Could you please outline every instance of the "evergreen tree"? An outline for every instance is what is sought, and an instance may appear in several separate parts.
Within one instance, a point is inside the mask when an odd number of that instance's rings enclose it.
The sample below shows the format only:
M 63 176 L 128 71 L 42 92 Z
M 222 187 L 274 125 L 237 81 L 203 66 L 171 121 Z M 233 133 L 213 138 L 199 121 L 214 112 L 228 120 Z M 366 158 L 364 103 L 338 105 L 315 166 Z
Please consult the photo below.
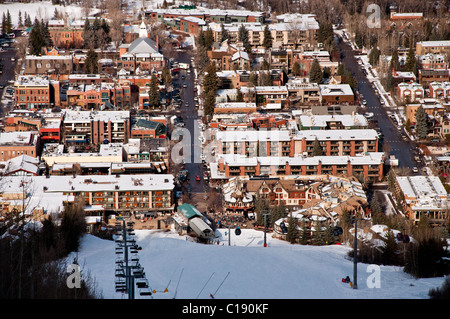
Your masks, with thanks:
M 400 65 L 399 60 L 398 51 L 399 50 L 395 49 L 394 50 L 391 57 L 390 66 L 390 71 L 394 70 L 397 71 L 400 69 Z
M 19 27 L 22 27 L 23 26 L 23 22 L 22 13 L 19 9 L 18 16 L 18 23 Z
M 324 230 L 318 217 L 316 221 L 314 221 L 314 230 L 312 233 L 312 244 L 315 245 L 323 245 L 326 243 L 325 238 Z
M 217 75 L 217 70 L 214 61 L 207 66 L 206 73 L 203 80 L 203 88 L 205 93 L 212 92 L 215 94 L 219 86 L 219 79 Z
M 80 205 L 75 205 L 66 208 L 62 215 L 61 226 L 60 226 L 62 237 L 64 241 L 66 252 L 68 253 L 72 251 L 78 251 L 79 248 L 81 235 L 86 232 L 86 221 L 84 216 L 84 212 Z
M 248 31 L 244 25 L 241 25 L 238 30 L 238 41 L 243 43 L 243 46 L 247 53 L 250 53 L 251 51 L 251 44 L 250 46 Z
M 29 36 L 30 54 L 33 55 L 39 55 L 41 54 L 41 50 L 45 43 L 44 37 L 43 36 L 41 32 L 41 26 L 39 20 L 35 19 L 35 21 L 32 29 Z
M 214 111 L 215 99 L 215 95 L 214 91 L 204 92 L 204 113 L 206 116 L 210 116 L 212 115 Z
M 317 33 L 317 40 L 319 43 L 323 43 L 325 48 L 329 50 L 332 44 L 333 40 L 333 31 L 331 22 L 322 22 L 320 23 L 319 24 L 319 29 Z
M 267 49 L 271 48 L 272 46 L 273 39 L 271 33 L 267 24 L 265 26 L 263 35 L 264 35 L 263 43 L 263 47 Z
M 7 10 L 6 21 L 6 33 L 8 34 L 13 32 L 12 20 L 11 15 L 9 10 Z
M 149 107 L 152 108 L 158 107 L 160 104 L 160 98 L 159 85 L 157 77 L 153 74 L 151 78 L 149 93 Z
M 108 23 L 105 19 L 102 19 L 101 22 L 101 29 L 103 30 L 106 37 L 107 38 L 105 42 L 108 43 L 112 41 L 110 34 L 110 31 L 111 29 Z
M 6 31 L 7 28 L 6 23 L 7 25 L 6 16 L 4 12 L 3 11 L 2 18 L 2 36 L 5 36 L 7 32 Z
M 236 102 L 244 102 L 243 94 L 242 93 L 240 89 L 240 88 L 235 89 L 237 90 L 237 93 Z
M 90 48 L 88 52 L 86 57 L 85 62 L 84 69 L 85 67 L 85 72 L 89 74 L 97 74 L 98 72 L 98 56 L 96 52 L 91 48 Z
M 307 224 L 305 220 L 302 220 L 301 223 L 300 229 L 301 227 L 301 229 L 299 233 L 299 240 L 300 244 L 305 245 L 309 243 L 310 239 L 310 232 Z
M 322 146 L 321 146 L 319 141 L 316 136 L 316 138 L 313 144 L 312 156 L 323 156 L 323 151 Z
M 378 65 L 379 59 L 381 52 L 375 45 L 373 48 L 372 46 L 371 52 L 369 54 L 369 63 L 373 66 L 374 66 Z
M 422 139 L 426 138 L 428 134 L 428 128 L 427 115 L 424 110 L 422 106 L 420 105 L 415 114 L 416 124 L 416 133 L 419 138 Z
M 287 229 L 286 240 L 292 244 L 292 243 L 296 243 L 297 239 L 298 241 L 299 233 L 297 227 L 297 219 L 292 216 L 292 214 L 289 215 L 287 222 L 288 224 Z
M 205 43 L 204 45 L 207 50 L 211 49 L 212 46 L 214 42 L 214 38 L 212 30 L 209 26 L 205 33 Z
M 229 34 L 227 30 L 225 28 L 222 22 L 221 27 L 221 35 L 220 42 L 222 42 L 229 39 Z
M 82 35 L 84 47 L 87 48 L 91 47 L 91 39 L 93 35 L 93 31 L 89 21 L 86 17 L 85 21 Z
M 200 74 L 203 74 L 210 63 L 210 60 L 207 54 L 207 51 L 205 47 L 203 46 L 198 46 L 197 51 L 196 58 L 195 56 L 197 67 L 198 69 Z
M 25 13 L 25 26 L 27 27 L 31 27 L 32 25 L 32 23 L 31 18 L 29 14 Z
M 387 73 L 387 76 L 385 80 L 385 90 L 389 92 L 393 90 L 394 86 L 394 78 L 392 73 L 392 69 L 389 69 Z
M 383 264 L 388 265 L 395 265 L 396 263 L 396 257 L 397 245 L 394 234 L 390 229 L 386 234 L 386 238 L 384 238 L 384 245 L 382 249 L 382 258 Z
M 201 47 L 205 47 L 205 33 L 201 27 L 200 30 L 196 38 L 196 40 L 197 46 Z
M 339 76 L 345 76 L 346 72 L 345 65 L 342 63 L 340 63 L 338 67 L 337 74 Z
M 317 59 L 315 59 L 312 64 L 311 66 L 309 79 L 310 81 L 310 83 L 315 83 L 319 84 L 323 83 L 323 73 L 321 69 L 320 65 Z
M 41 21 L 40 26 L 41 27 L 41 31 L 43 42 L 43 46 L 48 47 L 52 47 L 53 45 L 53 43 L 50 34 L 48 25 L 48 21 L 46 22 L 45 23 L 42 19 Z
M 331 69 L 328 67 L 324 67 L 323 72 L 323 78 L 325 79 L 329 79 L 329 78 L 331 75 Z
M 412 46 L 411 46 L 408 51 L 404 69 L 408 72 L 413 72 L 416 76 L 417 74 L 417 63 L 414 50 Z
M 346 78 L 345 83 L 350 85 L 350 86 L 353 90 L 354 91 L 358 90 L 357 89 L 357 82 L 356 80 L 351 73 L 348 73 L 346 76 Z
M 300 65 L 297 61 L 295 62 L 294 63 L 292 68 L 292 72 L 294 76 L 299 76 L 300 74 Z
M 284 203 L 284 201 L 280 200 L 280 203 L 274 207 L 271 211 L 271 221 L 269 225 L 272 227 L 274 226 L 275 221 L 280 220 L 278 219 L 287 217 L 287 209 Z

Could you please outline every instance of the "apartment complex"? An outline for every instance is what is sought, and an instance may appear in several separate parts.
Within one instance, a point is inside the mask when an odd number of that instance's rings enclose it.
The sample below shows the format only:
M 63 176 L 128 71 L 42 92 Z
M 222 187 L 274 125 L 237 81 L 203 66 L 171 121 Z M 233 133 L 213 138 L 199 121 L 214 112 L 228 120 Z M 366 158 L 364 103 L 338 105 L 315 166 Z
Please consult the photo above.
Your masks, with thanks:
M 424 55 L 429 53 L 436 54 L 445 54 L 450 52 L 450 41 L 422 41 L 416 43 L 416 55 Z
M 395 194 L 402 202 L 407 217 L 416 223 L 418 222 L 423 215 L 429 218 L 431 223 L 435 225 L 442 224 L 448 221 L 449 216 L 448 211 L 448 194 L 438 176 L 396 176 L 396 189 Z
M 384 153 L 378 152 L 373 152 L 366 155 L 348 156 L 321 156 L 307 157 L 269 156 L 249 157 L 239 154 L 223 154 L 216 156 L 216 163 L 211 163 L 210 166 L 212 179 L 220 181 L 225 181 L 232 177 L 238 176 L 259 177 L 279 177 L 293 175 L 334 175 L 347 177 L 356 176 L 364 180 L 371 182 L 381 181 L 383 177 Z
M 375 129 L 354 129 L 350 130 L 344 129 L 316 130 L 299 130 L 292 134 L 290 130 L 274 130 L 230 131 L 221 131 L 217 132 L 215 137 L 218 144 L 217 149 L 219 154 L 237 154 L 249 157 L 254 156 L 313 156 L 314 146 L 316 139 L 321 148 L 324 156 L 355 156 L 378 151 L 378 135 Z
M 21 208 L 24 197 L 29 204 L 26 208 L 26 213 L 42 216 L 61 212 L 66 202 L 73 202 L 74 198 L 80 198 L 84 202 L 87 213 L 90 207 L 98 207 L 103 216 L 98 218 L 105 218 L 107 214 L 141 212 L 172 212 L 174 208 L 173 197 L 174 179 L 172 174 L 147 174 L 145 175 L 91 175 L 85 176 L 81 175 L 75 176 L 37 176 L 25 180 L 20 176 L 6 177 L 8 187 L 2 190 L 0 200 L 1 213 L 11 212 L 15 208 Z
M 63 110 L 63 129 L 64 139 L 66 143 L 90 143 L 94 144 L 111 143 L 127 143 L 130 133 L 130 111 L 87 111 Z

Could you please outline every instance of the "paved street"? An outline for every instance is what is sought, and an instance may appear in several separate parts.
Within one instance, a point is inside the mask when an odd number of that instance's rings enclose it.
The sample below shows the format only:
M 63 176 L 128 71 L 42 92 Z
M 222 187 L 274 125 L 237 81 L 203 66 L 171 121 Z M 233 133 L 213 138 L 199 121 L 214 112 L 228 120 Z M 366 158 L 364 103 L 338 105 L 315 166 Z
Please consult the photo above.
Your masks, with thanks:
M 194 90 L 194 84 L 195 76 L 192 67 L 190 73 L 184 70 L 181 71 L 179 79 L 175 81 L 180 89 L 183 103 L 179 113 L 183 118 L 185 124 L 185 128 L 191 132 L 191 163 L 186 163 L 186 169 L 189 171 L 190 177 L 189 185 L 191 193 L 201 193 L 203 194 L 208 191 L 209 187 L 203 180 L 203 169 L 198 159 L 199 155 L 195 159 L 194 156 L 202 153 L 201 143 L 194 131 L 198 129 L 198 110 L 194 107 L 195 103 L 194 98 L 195 94 Z M 177 60 L 180 63 L 191 63 L 191 57 L 189 53 L 185 52 L 179 52 L 179 56 Z M 196 181 L 196 175 L 200 176 L 200 181 Z M 180 79 L 183 74 L 185 79 Z M 184 83 L 187 87 L 183 88 Z
M 415 147 L 414 143 L 408 140 L 403 140 L 401 134 L 397 127 L 387 114 L 385 107 L 381 104 L 379 99 L 369 81 L 358 64 L 351 47 L 343 41 L 338 44 L 341 51 L 344 55 L 344 61 L 347 68 L 353 74 L 357 81 L 359 92 L 367 102 L 367 108 L 368 112 L 374 113 L 374 118 L 377 122 L 384 136 L 384 140 L 382 143 L 389 145 L 390 154 L 395 155 L 399 162 L 400 167 L 410 167 L 418 166 L 414 159 L 414 151 Z

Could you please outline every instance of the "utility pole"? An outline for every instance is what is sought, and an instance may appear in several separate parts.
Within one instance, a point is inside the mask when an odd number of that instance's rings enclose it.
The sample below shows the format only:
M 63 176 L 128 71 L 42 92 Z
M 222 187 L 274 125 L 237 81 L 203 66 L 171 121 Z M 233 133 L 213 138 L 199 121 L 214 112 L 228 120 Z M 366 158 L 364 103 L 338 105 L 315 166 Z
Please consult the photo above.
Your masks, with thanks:
M 360 220 L 364 220 L 361 218 L 355 218 L 355 228 L 354 243 L 354 247 L 353 266 L 353 289 L 358 289 L 357 284 L 357 261 L 358 263 L 357 254 L 357 221 Z
M 264 247 L 267 247 L 266 237 L 267 227 L 267 223 L 266 216 L 271 214 L 267 213 L 264 213 Z
M 231 234 L 231 221 L 229 221 L 228 228 L 228 242 L 230 247 L 231 245 L 231 240 L 230 236 L 231 238 L 230 232 Z

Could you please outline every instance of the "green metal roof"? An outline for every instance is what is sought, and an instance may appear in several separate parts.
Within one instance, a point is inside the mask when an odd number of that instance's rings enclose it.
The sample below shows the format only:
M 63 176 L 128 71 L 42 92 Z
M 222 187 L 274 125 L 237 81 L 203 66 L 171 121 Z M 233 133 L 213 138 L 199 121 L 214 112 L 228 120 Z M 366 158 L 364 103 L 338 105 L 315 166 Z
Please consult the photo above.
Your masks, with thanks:
M 202 217 L 202 214 L 193 206 L 189 204 L 185 203 L 179 206 L 178 205 L 178 210 L 182 215 L 188 219 L 190 219 L 197 216 Z

